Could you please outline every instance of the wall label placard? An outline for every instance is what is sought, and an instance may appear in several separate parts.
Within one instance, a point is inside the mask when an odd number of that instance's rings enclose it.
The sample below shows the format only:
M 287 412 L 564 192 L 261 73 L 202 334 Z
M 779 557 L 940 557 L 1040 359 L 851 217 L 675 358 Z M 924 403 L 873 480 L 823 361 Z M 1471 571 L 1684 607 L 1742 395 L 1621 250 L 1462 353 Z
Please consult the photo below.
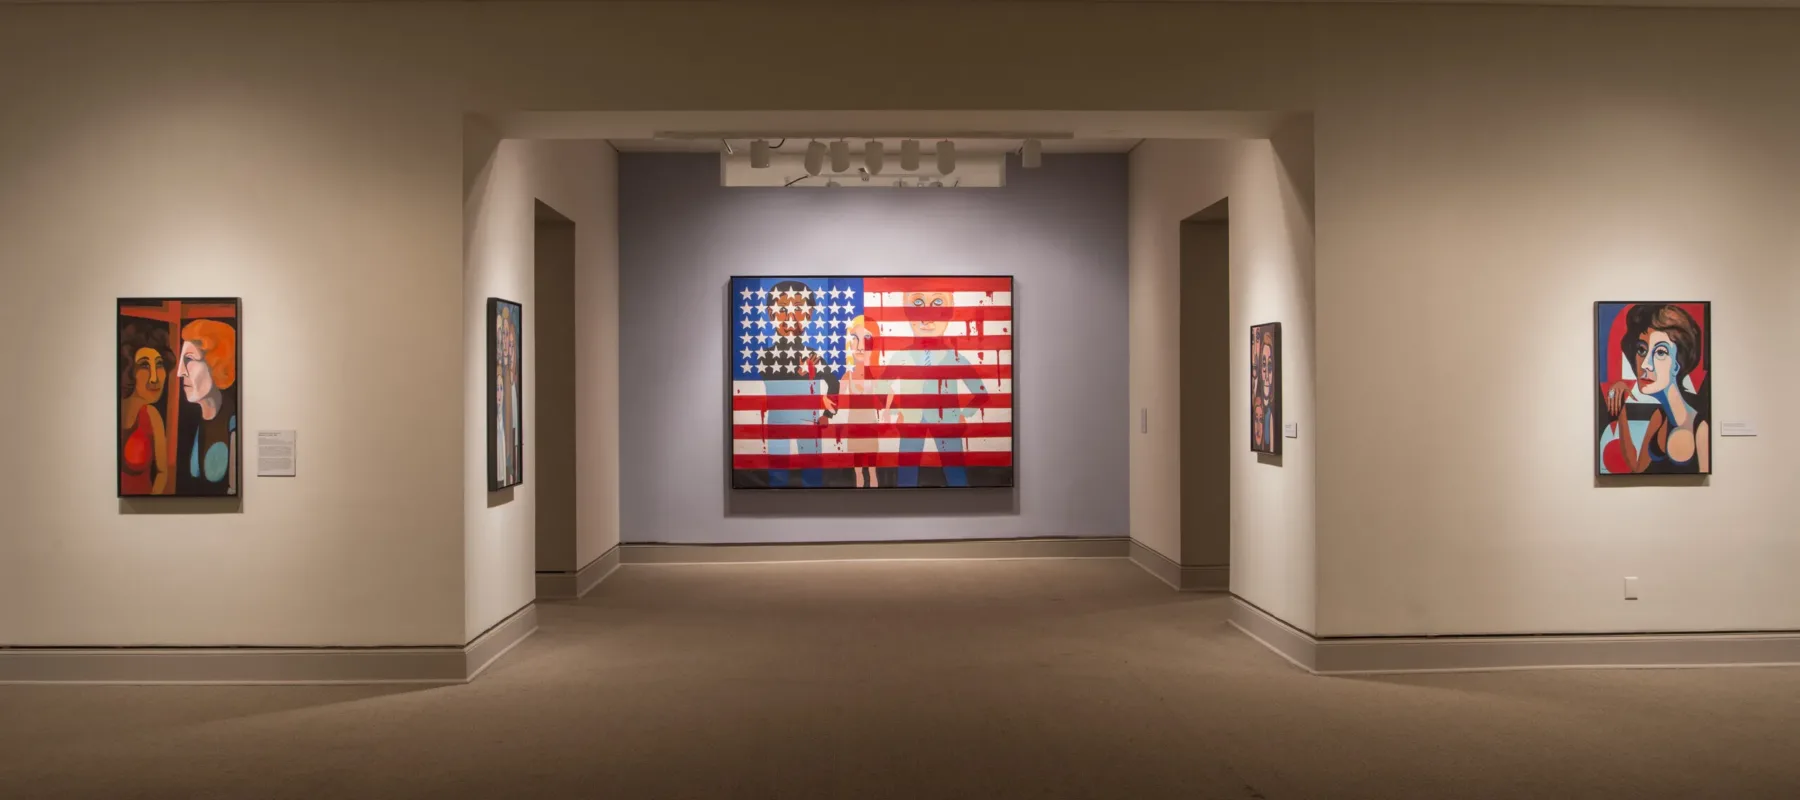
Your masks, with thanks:
M 262 477 L 293 477 L 297 475 L 297 432 L 293 430 L 260 430 L 257 436 L 257 476 Z
M 1755 422 L 1722 422 L 1720 431 L 1722 436 L 1729 437 L 1754 437 L 1758 434 Z
M 1283 429 L 1285 438 L 1293 439 L 1298 438 L 1299 432 L 1299 427 L 1297 422 L 1284 423 Z

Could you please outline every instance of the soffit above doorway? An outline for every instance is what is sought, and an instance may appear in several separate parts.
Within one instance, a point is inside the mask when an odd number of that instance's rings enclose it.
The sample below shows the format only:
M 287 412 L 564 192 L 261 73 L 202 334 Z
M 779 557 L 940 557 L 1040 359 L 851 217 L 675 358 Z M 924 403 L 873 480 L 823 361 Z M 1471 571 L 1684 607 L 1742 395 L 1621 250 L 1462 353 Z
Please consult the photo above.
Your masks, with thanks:
M 717 139 L 669 138 L 667 132 L 722 131 L 758 136 L 792 136 L 785 149 L 797 151 L 806 147 L 806 136 L 836 134 L 860 140 L 875 136 L 896 147 L 904 137 L 935 142 L 934 136 L 958 138 L 957 133 L 988 131 L 1042 134 L 1045 152 L 1124 152 L 1143 138 L 1204 139 L 1265 139 L 1297 115 L 1279 112 L 1124 111 L 968 111 L 890 110 L 886 111 L 735 111 L 623 112 L 553 111 L 514 112 L 479 115 L 504 138 L 609 140 L 622 150 L 716 152 L 723 149 Z M 967 142 L 967 147 L 990 148 L 996 153 L 1016 148 L 1019 141 L 1002 138 Z M 733 147 L 747 147 L 747 140 L 739 140 Z
M 1094 3 L 1211 3 L 1222 2 L 1282 4 L 1353 4 L 1460 5 L 1514 5 L 1592 7 L 1698 8 L 1709 9 L 1782 8 L 1800 8 L 1800 0 L 1087 0 Z M 213 4 L 263 4 L 269 0 L 0 0 L 0 5 L 75 5 L 180 4 L 206 3 Z M 437 2 L 441 0 L 285 0 L 300 3 L 380 3 Z M 1067 0 L 1006 0 L 1018 4 L 1067 2 Z M 763 5 L 783 5 L 782 0 L 762 0 Z M 487 0 L 487 2 L 533 2 L 537 0 Z M 941 0 L 916 0 L 919 6 L 933 1 L 941 4 Z M 904 1 L 880 0 L 891 4 L 904 5 Z M 597 5 L 610 0 L 584 0 Z M 661 0 L 661 2 L 691 2 L 691 0 Z

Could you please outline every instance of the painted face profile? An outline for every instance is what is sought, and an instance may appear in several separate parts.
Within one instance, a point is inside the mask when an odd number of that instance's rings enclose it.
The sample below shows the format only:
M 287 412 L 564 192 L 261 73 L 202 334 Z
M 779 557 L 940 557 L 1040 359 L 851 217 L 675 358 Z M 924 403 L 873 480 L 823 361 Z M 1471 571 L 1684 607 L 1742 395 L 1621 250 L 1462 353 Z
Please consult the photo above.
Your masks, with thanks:
M 1637 368 L 1639 390 L 1646 394 L 1656 394 L 1667 390 L 1677 379 L 1679 371 L 1677 356 L 1677 346 L 1666 332 L 1653 329 L 1641 334 L 1633 361 Z
M 915 310 L 932 310 L 932 313 L 910 317 L 909 324 L 915 336 L 942 336 L 948 324 L 947 313 L 941 310 L 951 307 L 952 298 L 948 292 L 910 292 L 905 295 L 904 303 L 907 308 Z
M 864 325 L 857 325 L 847 331 L 845 347 L 853 365 L 860 366 L 870 366 L 872 355 L 873 336 L 870 330 Z
M 785 292 L 771 293 L 769 297 L 768 315 L 774 324 L 778 336 L 787 337 L 802 336 L 807 322 L 811 319 L 811 301 L 800 291 Z
M 177 377 L 182 380 L 185 398 L 190 402 L 198 403 L 218 390 L 211 370 L 205 359 L 205 355 L 198 342 L 189 340 L 183 342 L 178 360 Z
M 137 349 L 134 358 L 134 395 L 148 404 L 156 404 L 162 397 L 167 375 L 167 365 L 161 352 L 153 348 L 146 347 Z
M 1272 362 L 1273 358 L 1271 345 L 1266 340 L 1261 349 L 1259 361 L 1260 385 L 1264 393 L 1272 393 L 1273 369 Z

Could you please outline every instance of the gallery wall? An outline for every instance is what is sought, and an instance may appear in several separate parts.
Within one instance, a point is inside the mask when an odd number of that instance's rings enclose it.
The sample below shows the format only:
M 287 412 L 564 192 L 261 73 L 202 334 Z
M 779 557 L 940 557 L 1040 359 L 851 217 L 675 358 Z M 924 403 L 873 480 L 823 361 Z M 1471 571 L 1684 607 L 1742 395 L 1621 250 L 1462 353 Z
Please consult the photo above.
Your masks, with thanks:
M 0 643 L 444 644 L 464 637 L 464 436 L 465 390 L 461 130 L 466 111 L 867 107 L 872 85 L 886 107 L 919 109 L 1014 108 L 1294 109 L 1314 111 L 1316 168 L 1317 632 L 1324 634 L 1800 628 L 1800 587 L 1786 573 L 1800 558 L 1800 512 L 1784 501 L 1800 480 L 1782 404 L 1800 388 L 1781 360 L 1800 281 L 1792 213 L 1800 180 L 1800 108 L 1784 102 L 1800 69 L 1800 14 L 1790 11 L 1250 4 L 973 4 L 935 38 L 931 57 L 896 59 L 864 37 L 826 37 L 801 48 L 768 48 L 792 33 L 793 18 L 747 4 L 693 9 L 665 2 L 0 5 L 0 175 L 0 335 L 0 364 L 22 387 L 0 395 L 0 413 L 17 422 L 0 473 Z M 112 497 L 113 407 L 116 389 L 105 322 L 118 295 L 239 294 L 246 310 L 244 426 L 299 430 L 301 477 L 249 480 L 239 512 L 171 505 L 136 514 Z M 1594 480 L 1588 315 L 1595 299 L 1669 299 L 1714 301 L 1717 419 L 1756 422 L 1759 437 L 1716 441 L 1716 473 L 1705 482 Z M 886 8 L 835 8 L 844 29 L 896 32 Z M 1641 577 L 1642 599 L 1620 599 L 1623 575 Z
M 1131 153 L 1131 408 L 1149 415 L 1148 433 L 1138 418 L 1131 427 L 1132 536 L 1176 563 L 1211 566 L 1229 558 L 1231 591 L 1303 630 L 1314 626 L 1315 495 L 1313 250 L 1310 121 L 1301 118 L 1283 127 L 1274 140 L 1228 141 L 1148 140 Z M 1284 421 L 1300 425 L 1300 437 L 1284 440 L 1280 457 L 1260 456 L 1250 450 L 1249 327 L 1270 322 L 1282 322 L 1282 389 Z M 1183 433 L 1192 425 L 1229 425 L 1228 475 L 1210 477 L 1229 482 L 1229 520 L 1184 517 L 1183 463 L 1197 454 L 1182 452 Z M 1182 285 L 1205 277 L 1183 274 L 1181 223 L 1224 199 L 1229 201 L 1230 256 L 1227 297 L 1197 297 Z M 1228 315 L 1229 361 L 1206 363 L 1182 358 L 1183 326 L 1206 324 L 1221 314 Z M 1198 417 L 1184 413 L 1183 392 L 1207 392 L 1221 381 L 1229 384 L 1230 415 Z M 1201 303 L 1184 308 L 1183 299 Z
M 1800 629 L 1800 585 L 1786 575 L 1800 559 L 1800 509 L 1788 500 L 1800 483 L 1791 398 L 1800 393 L 1800 373 L 1779 366 L 1796 341 L 1790 321 L 1800 299 L 1800 242 L 1792 214 L 1800 194 L 1800 105 L 1766 101 L 1793 95 L 1800 13 L 1598 13 L 1546 17 L 1495 11 L 1465 17 L 1450 13 L 1376 15 L 1333 38 L 1325 56 L 1318 86 L 1319 630 L 1327 635 Z M 1709 477 L 1595 477 L 1594 301 L 1712 300 L 1713 474 Z M 1721 438 L 1717 429 L 1731 420 L 1755 423 L 1757 438 Z M 1639 578 L 1639 600 L 1624 599 L 1626 576 Z
M 575 282 L 578 301 L 573 343 L 576 363 L 610 364 L 616 350 L 606 346 L 616 304 L 582 294 L 586 284 L 597 284 L 597 294 L 608 298 L 616 275 L 616 154 L 606 142 L 497 141 L 491 129 L 472 119 L 465 141 L 469 163 L 463 308 L 464 409 L 463 464 L 465 639 L 471 639 L 531 602 L 536 596 L 538 489 L 545 482 L 537 468 L 539 435 L 577 438 L 577 475 L 584 454 L 597 455 L 562 419 L 540 431 L 538 409 L 539 298 L 535 297 L 534 239 L 539 201 L 575 222 Z M 523 305 L 524 482 L 497 492 L 488 491 L 488 411 L 487 300 L 493 296 Z M 577 481 L 578 493 L 598 489 L 585 512 L 597 516 L 583 531 L 581 502 L 558 565 L 573 571 L 584 531 L 591 550 L 602 551 L 616 541 L 616 512 L 604 505 L 609 492 Z M 610 419 L 605 410 L 613 402 L 601 380 L 584 387 L 577 375 L 576 402 L 592 408 L 600 424 Z M 601 468 L 591 479 L 607 477 Z
M 0 475 L 0 644 L 17 645 L 438 645 L 464 641 L 462 516 L 463 330 L 458 179 L 460 124 L 418 104 L 390 102 L 417 85 L 382 69 L 352 81 L 355 58 L 305 70 L 253 45 L 214 48 L 137 29 L 130 13 L 89 36 L 38 27 L 65 17 L 0 8 L 0 91 L 8 107 L 0 141 L 0 335 L 15 345 L 0 349 L 0 367 L 9 377 L 42 376 L 37 388 L 0 392 L 0 412 L 13 422 Z M 112 323 L 115 297 L 226 296 L 242 298 L 239 431 L 296 430 L 298 476 L 257 478 L 254 451 L 245 451 L 242 501 L 115 497 L 119 376 Z M 66 55 L 44 58 L 52 48 L 39 34 L 63 41 Z
M 1125 248 L 1126 157 L 1122 154 L 1050 155 L 1039 170 L 1009 169 L 1005 188 L 938 190 L 721 187 L 717 155 L 628 153 L 620 156 L 621 315 L 622 432 L 622 535 L 627 542 L 776 542 L 1125 535 L 1126 529 L 1126 444 L 1117 434 L 1126 399 Z M 728 390 L 727 286 L 732 275 L 1010 275 L 1014 277 L 1018 484 L 1015 489 L 800 494 L 726 490 L 725 457 L 729 450 L 722 409 Z

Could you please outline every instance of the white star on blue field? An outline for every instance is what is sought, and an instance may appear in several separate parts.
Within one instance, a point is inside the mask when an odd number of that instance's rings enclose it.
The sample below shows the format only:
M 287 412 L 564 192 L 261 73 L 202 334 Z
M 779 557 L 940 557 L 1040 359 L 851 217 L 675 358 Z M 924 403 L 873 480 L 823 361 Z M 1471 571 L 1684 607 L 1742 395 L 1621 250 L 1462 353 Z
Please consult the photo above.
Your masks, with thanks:
M 835 373 L 842 371 L 845 360 L 844 344 L 849 322 L 864 313 L 863 279 L 859 277 L 743 277 L 732 279 L 732 377 L 736 380 L 761 380 L 765 378 L 766 354 L 774 354 L 774 361 L 788 361 L 809 350 L 814 353 Z M 778 286 L 790 287 L 785 307 L 810 307 L 812 312 L 798 337 L 781 337 L 769 312 L 779 301 Z

